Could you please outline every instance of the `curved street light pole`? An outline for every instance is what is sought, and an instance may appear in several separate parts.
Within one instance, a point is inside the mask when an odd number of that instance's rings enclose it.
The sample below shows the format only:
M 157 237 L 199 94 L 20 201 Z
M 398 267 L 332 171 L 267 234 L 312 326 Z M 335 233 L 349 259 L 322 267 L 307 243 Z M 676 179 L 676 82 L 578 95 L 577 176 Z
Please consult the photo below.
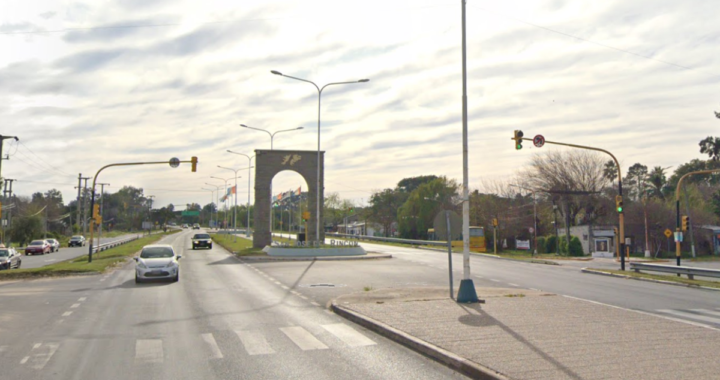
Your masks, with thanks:
M 209 183 L 204 183 L 209 186 L 217 188 L 216 189 L 216 198 L 215 196 L 216 202 L 216 212 L 215 210 L 216 218 L 216 223 L 215 228 L 219 230 L 218 226 L 219 212 L 219 189 L 222 187 L 217 185 Z
M 248 189 L 247 212 L 246 237 L 250 238 L 250 214 L 249 207 L 251 195 L 250 196 L 251 176 L 251 170 L 252 166 L 251 164 L 252 160 L 256 156 L 249 156 L 245 154 L 236 152 L 229 150 L 226 151 L 230 153 L 244 156 L 248 158 Z
M 317 196 L 316 203 L 316 240 L 320 245 L 320 202 L 321 204 L 320 195 L 320 144 L 321 108 L 321 99 L 322 91 L 327 87 L 333 85 L 364 83 L 369 81 L 369 79 L 361 79 L 356 81 L 338 82 L 328 83 L 321 87 L 311 81 L 304 79 L 283 74 L 277 70 L 272 70 L 271 73 L 277 75 L 304 82 L 311 84 L 318 90 L 318 120 L 317 133 L 318 137 L 317 158 L 317 171 L 316 192 Z
M 214 203 L 215 198 L 215 194 L 216 190 L 212 189 L 205 188 L 201 188 L 201 190 L 211 191 L 211 204 Z M 212 220 L 212 209 L 210 209 L 210 220 Z M 210 221 L 208 224 L 209 228 L 210 226 Z
M 234 179 L 232 178 L 231 178 L 226 179 L 218 177 L 212 176 L 209 178 L 212 178 L 224 181 L 224 186 L 223 188 L 226 193 L 227 189 L 227 183 L 228 181 Z M 225 214 L 225 229 L 227 232 L 227 206 L 224 208 L 226 209 Z
M 240 124 L 240 126 L 246 128 L 255 130 L 265 132 L 269 134 L 271 139 L 271 150 L 274 150 L 273 145 L 273 140 L 275 135 L 282 132 L 287 132 L 296 130 L 300 130 L 304 129 L 303 127 L 299 127 L 277 131 L 272 133 L 266 130 L 252 127 L 248 126 L 244 124 Z
M 244 168 L 238 169 L 236 170 L 231 168 L 225 167 L 218 165 L 218 168 L 229 170 L 233 172 L 234 172 L 235 176 L 234 199 L 233 220 L 234 238 L 234 242 L 237 242 L 237 234 L 236 236 L 237 231 L 236 226 L 237 228 L 237 178 L 241 178 L 242 177 L 238 176 L 238 171 L 243 170 L 244 170 Z

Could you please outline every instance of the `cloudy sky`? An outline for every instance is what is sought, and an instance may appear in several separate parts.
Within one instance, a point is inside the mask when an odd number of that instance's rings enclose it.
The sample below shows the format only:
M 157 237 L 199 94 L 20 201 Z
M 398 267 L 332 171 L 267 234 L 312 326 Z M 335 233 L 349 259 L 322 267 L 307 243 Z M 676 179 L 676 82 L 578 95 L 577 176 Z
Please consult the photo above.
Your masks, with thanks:
M 370 82 L 329 87 L 322 93 L 322 150 L 326 151 L 326 190 L 361 204 L 376 190 L 394 186 L 402 178 L 427 174 L 444 175 L 462 182 L 461 59 L 461 8 L 458 0 L 325 1 L 37 0 L 3 0 L 0 26 L 0 134 L 18 136 L 21 141 L 5 140 L 1 176 L 18 180 L 13 187 L 21 196 L 57 187 L 68 201 L 76 197 L 77 174 L 92 175 L 107 163 L 200 158 L 199 172 L 191 173 L 188 164 L 174 170 L 165 165 L 109 169 L 99 176 L 114 192 L 124 185 L 140 186 L 160 204 L 209 203 L 212 193 L 200 189 L 208 182 L 223 184 L 210 176 L 229 178 L 234 174 L 216 166 L 247 168 L 247 158 L 225 153 L 229 149 L 252 155 L 255 149 L 270 149 L 268 134 L 238 127 L 240 123 L 271 132 L 300 127 L 305 129 L 277 134 L 273 142 L 276 149 L 317 150 L 317 92 L 312 85 L 270 74 L 270 69 L 323 84 L 369 78 Z M 720 111 L 720 25 L 716 0 L 565 1 L 467 0 L 467 40 L 470 186 L 477 189 L 484 181 L 509 179 L 537 153 L 557 147 L 515 149 L 510 139 L 515 128 L 523 130 L 527 138 L 542 133 L 546 139 L 600 147 L 615 153 L 625 169 L 638 161 L 648 166 L 675 166 L 700 156 L 697 143 L 720 128 L 712 110 Z M 298 174 L 283 171 L 273 182 L 275 191 L 307 186 Z M 247 197 L 247 171 L 241 170 L 238 191 L 242 203 Z

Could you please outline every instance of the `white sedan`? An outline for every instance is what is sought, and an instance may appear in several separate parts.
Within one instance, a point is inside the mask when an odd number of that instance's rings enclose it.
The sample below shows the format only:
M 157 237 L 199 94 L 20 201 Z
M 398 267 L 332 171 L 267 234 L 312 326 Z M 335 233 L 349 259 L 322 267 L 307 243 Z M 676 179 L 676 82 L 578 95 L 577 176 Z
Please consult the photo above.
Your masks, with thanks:
M 139 256 L 134 258 L 136 262 L 136 269 L 135 282 L 139 283 L 146 280 L 157 279 L 170 279 L 174 282 L 179 281 L 179 265 L 178 260 L 182 257 L 176 254 L 172 246 L 168 245 L 148 245 L 143 248 Z

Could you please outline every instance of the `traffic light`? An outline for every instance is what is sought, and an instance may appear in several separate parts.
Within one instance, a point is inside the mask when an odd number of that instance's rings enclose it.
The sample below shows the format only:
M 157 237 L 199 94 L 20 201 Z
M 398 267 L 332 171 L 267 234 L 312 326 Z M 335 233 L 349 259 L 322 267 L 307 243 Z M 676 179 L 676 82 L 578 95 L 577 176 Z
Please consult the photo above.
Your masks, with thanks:
M 499 226 L 498 225 L 498 220 L 497 218 L 493 218 L 492 221 L 492 225 L 495 227 Z
M 623 200 L 622 196 L 618 195 L 617 195 L 615 199 L 616 201 L 616 211 L 619 213 L 623 213 Z
M 97 219 L 97 218 L 99 215 L 99 204 L 94 204 L 93 207 L 93 211 L 92 218 Z
M 192 156 L 191 159 L 191 166 L 192 164 L 191 170 L 192 172 L 196 172 L 197 171 L 197 167 L 198 159 L 196 156 Z
M 682 216 L 682 231 L 687 231 L 689 227 L 689 216 Z
M 306 211 L 302 213 L 302 218 L 303 222 L 305 222 L 309 221 L 310 217 L 310 212 L 308 211 Z
M 522 139 L 524 135 L 522 131 L 520 130 L 515 130 L 513 140 L 515 140 L 515 144 L 516 150 L 521 150 L 522 148 Z
M 353 214 L 354 212 L 354 207 L 352 207 L 348 208 L 348 210 L 349 214 Z

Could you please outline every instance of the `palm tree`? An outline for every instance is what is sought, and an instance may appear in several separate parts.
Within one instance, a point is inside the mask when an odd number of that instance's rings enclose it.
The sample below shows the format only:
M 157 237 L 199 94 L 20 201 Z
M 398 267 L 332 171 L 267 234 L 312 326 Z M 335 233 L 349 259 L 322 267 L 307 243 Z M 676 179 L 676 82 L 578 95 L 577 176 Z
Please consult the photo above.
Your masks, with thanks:
M 665 170 L 671 167 L 663 168 L 656 165 L 648 175 L 648 179 L 653 188 L 651 189 L 655 196 L 659 198 L 664 201 L 665 197 L 663 191 L 663 190 L 667 185 L 667 180 Z
M 709 136 L 705 139 L 700 141 L 699 145 L 700 147 L 700 153 L 708 154 L 710 158 L 714 161 L 718 161 L 720 158 L 720 137 L 713 137 Z

